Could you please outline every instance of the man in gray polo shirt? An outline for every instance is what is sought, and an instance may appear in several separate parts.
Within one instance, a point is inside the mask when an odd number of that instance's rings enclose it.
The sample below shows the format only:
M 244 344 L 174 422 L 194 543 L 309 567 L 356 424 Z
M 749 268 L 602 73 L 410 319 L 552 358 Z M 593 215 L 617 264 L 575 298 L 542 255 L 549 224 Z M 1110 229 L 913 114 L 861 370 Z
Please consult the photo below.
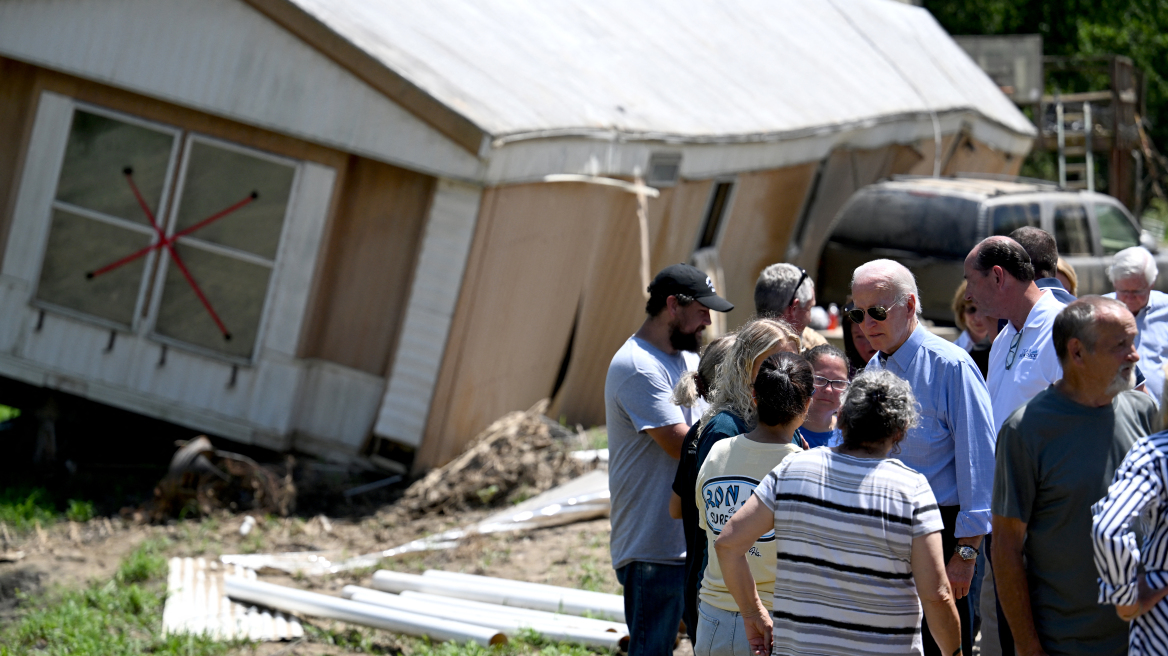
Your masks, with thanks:
M 696 369 L 701 333 L 710 322 L 710 310 L 726 312 L 734 307 L 718 295 L 706 274 L 690 265 L 676 264 L 662 270 L 649 287 L 648 315 L 641 328 L 622 345 L 610 363 L 605 386 L 606 415 L 609 449 L 609 485 L 611 497 L 611 556 L 618 579 L 623 586 L 626 620 L 630 633 L 629 656 L 664 656 L 671 655 L 682 613 L 683 599 L 685 543 L 681 521 L 670 518 L 668 508 L 678 458 L 689 426 L 699 419 L 705 407 L 681 408 L 670 401 L 674 386 L 682 376 Z

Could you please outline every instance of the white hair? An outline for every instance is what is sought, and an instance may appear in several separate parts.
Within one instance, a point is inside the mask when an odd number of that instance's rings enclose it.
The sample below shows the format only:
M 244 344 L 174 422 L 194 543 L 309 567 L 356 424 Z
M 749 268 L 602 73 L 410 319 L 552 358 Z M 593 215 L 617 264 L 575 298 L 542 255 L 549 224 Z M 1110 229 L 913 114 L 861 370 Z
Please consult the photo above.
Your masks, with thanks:
M 1108 277 L 1113 284 L 1118 281 L 1125 280 L 1140 275 L 1145 279 L 1146 284 L 1153 285 L 1158 276 L 1158 270 L 1155 259 L 1149 251 L 1139 245 L 1119 251 L 1115 256 L 1114 263 L 1107 269 Z
M 923 310 L 917 284 L 911 271 L 901 264 L 890 259 L 878 259 L 866 263 L 856 268 L 853 273 L 851 287 L 854 288 L 856 281 L 863 277 L 870 276 L 885 279 L 897 293 L 899 300 L 911 296 L 916 300 L 916 313 L 918 317 L 922 314 Z

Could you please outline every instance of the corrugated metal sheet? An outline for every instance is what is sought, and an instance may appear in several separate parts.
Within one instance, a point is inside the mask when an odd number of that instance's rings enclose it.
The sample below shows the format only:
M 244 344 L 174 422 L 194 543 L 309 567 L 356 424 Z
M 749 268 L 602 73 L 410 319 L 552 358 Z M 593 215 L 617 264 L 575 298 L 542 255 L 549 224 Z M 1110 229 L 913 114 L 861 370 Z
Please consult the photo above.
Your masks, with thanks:
M 252 580 L 257 578 L 254 570 L 232 565 L 225 566 L 216 561 L 209 563 L 203 558 L 172 558 L 169 562 L 167 597 L 163 612 L 163 634 L 206 634 L 221 639 L 244 638 L 255 641 L 289 640 L 304 636 L 303 627 L 297 617 L 281 612 L 258 608 L 252 605 L 233 602 L 226 597 L 223 576 L 228 573 Z
M 388 386 L 374 429 L 377 435 L 391 438 L 410 446 L 420 446 L 429 411 L 470 249 L 482 193 L 481 188 L 441 179 L 435 190 L 399 344 Z
M 740 0 L 718 3 L 701 0 L 514 0 L 482 3 L 469 0 L 432 0 L 423 4 L 390 0 L 291 0 L 354 44 L 498 137 L 618 131 L 630 135 L 683 140 L 749 140 L 769 135 L 790 137 L 843 126 L 862 127 L 869 122 L 902 115 L 972 109 L 1010 131 L 1030 136 L 1035 129 L 924 9 L 882 0 Z

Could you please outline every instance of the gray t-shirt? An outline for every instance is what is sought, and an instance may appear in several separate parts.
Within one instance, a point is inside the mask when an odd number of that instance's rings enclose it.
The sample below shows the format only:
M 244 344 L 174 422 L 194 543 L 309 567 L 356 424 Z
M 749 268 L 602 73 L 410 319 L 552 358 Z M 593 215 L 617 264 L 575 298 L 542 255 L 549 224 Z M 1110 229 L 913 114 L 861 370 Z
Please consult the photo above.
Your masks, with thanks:
M 1019 519 L 1028 524 L 1024 553 L 1034 621 L 1043 649 L 1049 654 L 1127 654 L 1129 626 L 1118 618 L 1113 607 L 1099 605 L 1091 530 L 1091 505 L 1106 495 L 1115 471 L 1137 439 L 1155 432 L 1155 405 L 1148 395 L 1137 392 L 1123 392 L 1108 406 L 1093 408 L 1076 403 L 1052 386 L 1012 413 L 1002 427 L 997 443 L 992 510 L 995 515 Z
M 606 416 L 609 454 L 609 484 L 611 499 L 611 552 L 614 569 L 635 561 L 674 564 L 684 563 L 685 543 L 681 521 L 670 518 L 668 508 L 677 461 L 670 457 L 644 430 L 682 423 L 690 426 L 706 408 L 703 402 L 693 409 L 676 406 L 670 400 L 673 388 L 684 372 L 695 370 L 699 359 L 696 353 L 684 352 L 668 355 L 635 335 L 628 339 L 615 355 L 609 367 L 605 387 Z

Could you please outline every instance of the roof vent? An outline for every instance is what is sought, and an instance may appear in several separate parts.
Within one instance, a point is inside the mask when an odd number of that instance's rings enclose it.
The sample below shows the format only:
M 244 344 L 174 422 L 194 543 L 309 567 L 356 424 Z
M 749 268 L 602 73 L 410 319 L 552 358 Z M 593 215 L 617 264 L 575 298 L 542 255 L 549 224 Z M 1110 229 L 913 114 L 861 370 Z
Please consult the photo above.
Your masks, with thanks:
M 647 184 L 656 188 L 671 187 L 677 184 L 680 172 L 681 153 L 657 152 L 650 155 L 648 169 Z

